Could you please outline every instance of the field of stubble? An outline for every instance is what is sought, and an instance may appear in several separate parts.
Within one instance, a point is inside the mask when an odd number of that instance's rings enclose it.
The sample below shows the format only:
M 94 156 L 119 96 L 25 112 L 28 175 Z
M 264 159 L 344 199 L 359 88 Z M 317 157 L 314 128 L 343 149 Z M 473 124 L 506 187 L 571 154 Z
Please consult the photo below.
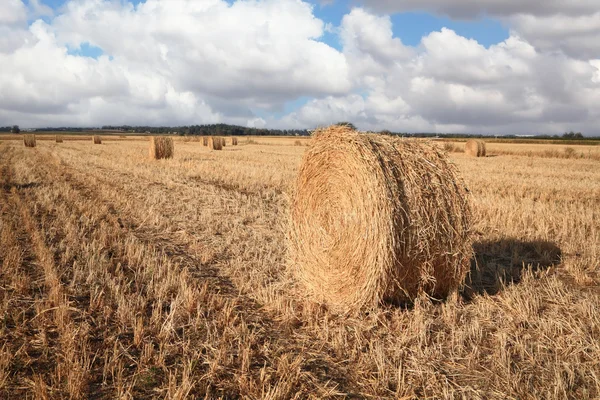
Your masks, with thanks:
M 546 157 L 542 151 L 512 155 L 489 148 L 487 158 L 467 158 L 461 153 L 450 153 L 469 186 L 476 219 L 473 270 L 466 289 L 440 305 L 424 299 L 407 308 L 389 306 L 358 316 L 339 316 L 308 300 L 286 269 L 286 225 L 288 197 L 305 146 L 294 146 L 295 139 L 240 139 L 240 145 L 212 152 L 198 142 L 177 140 L 174 160 L 153 161 L 147 158 L 147 140 L 105 140 L 101 146 L 87 141 L 38 141 L 38 147 L 26 149 L 20 141 L 0 140 L 0 398 L 122 398 L 244 398 L 261 399 L 316 398 L 390 398 L 583 399 L 600 397 L 600 160 L 584 155 L 574 158 Z

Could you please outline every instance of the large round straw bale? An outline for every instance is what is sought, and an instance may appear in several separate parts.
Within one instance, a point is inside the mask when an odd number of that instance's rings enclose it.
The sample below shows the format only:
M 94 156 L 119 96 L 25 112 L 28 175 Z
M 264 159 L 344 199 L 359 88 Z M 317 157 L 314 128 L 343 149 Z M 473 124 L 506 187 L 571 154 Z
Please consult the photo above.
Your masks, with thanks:
M 222 147 L 226 147 L 226 139 L 223 137 L 219 138 L 221 139 L 221 143 Z
M 238 144 L 238 138 L 236 137 L 232 137 L 231 140 L 233 146 L 237 146 Z
M 335 309 L 347 310 L 373 306 L 382 301 L 397 303 L 411 302 L 422 292 L 440 299 L 461 286 L 469 269 L 472 251 L 470 226 L 471 212 L 465 187 L 454 166 L 447 161 L 443 152 L 432 143 L 374 134 L 364 134 L 344 126 L 333 126 L 315 131 L 310 148 L 303 157 L 291 203 L 289 244 L 291 265 L 298 277 L 317 300 L 328 303 Z
M 470 156 L 477 157 L 485 157 L 486 153 L 486 149 L 484 141 L 473 139 L 466 141 L 465 148 L 465 153 Z
M 93 144 L 102 144 L 102 140 L 100 136 L 96 135 L 94 135 L 93 138 Z
M 150 145 L 149 150 L 150 158 L 157 159 L 165 159 L 172 158 L 174 154 L 174 148 L 173 139 L 170 137 L 159 136 L 155 136 L 150 138 Z
M 23 138 L 25 147 L 36 147 L 37 143 L 36 142 L 36 136 L 33 134 L 25 134 Z
M 58 143 L 63 143 L 63 137 L 60 135 L 56 135 L 55 138 L 55 142 Z
M 203 146 L 208 146 L 209 142 L 209 138 L 205 136 L 205 137 L 202 138 L 203 144 Z
M 211 136 L 209 140 L 209 148 L 211 148 L 214 150 L 222 150 L 222 139 L 223 138 Z

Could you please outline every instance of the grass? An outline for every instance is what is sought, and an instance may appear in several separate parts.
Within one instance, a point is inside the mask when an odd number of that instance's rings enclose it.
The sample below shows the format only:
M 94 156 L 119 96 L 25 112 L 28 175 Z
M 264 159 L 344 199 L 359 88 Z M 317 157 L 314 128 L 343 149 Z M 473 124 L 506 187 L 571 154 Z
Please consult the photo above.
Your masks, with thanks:
M 471 279 L 463 292 L 440 304 L 421 298 L 410 309 L 389 305 L 368 314 L 347 318 L 309 301 L 286 269 L 285 222 L 289 191 L 305 147 L 271 138 L 214 153 L 195 142 L 178 141 L 176 158 L 159 165 L 148 160 L 146 140 L 107 140 L 105 146 L 90 146 L 86 140 L 67 140 L 60 146 L 41 139 L 35 152 L 27 152 L 20 141 L 0 141 L 0 393 L 0 398 L 220 398 L 460 398 L 598 398 L 600 394 L 600 228 L 600 169 L 596 158 L 545 158 L 545 150 L 566 154 L 562 146 L 490 144 L 487 151 L 496 157 L 470 159 L 460 152 L 449 155 L 464 176 L 472 196 L 477 232 Z

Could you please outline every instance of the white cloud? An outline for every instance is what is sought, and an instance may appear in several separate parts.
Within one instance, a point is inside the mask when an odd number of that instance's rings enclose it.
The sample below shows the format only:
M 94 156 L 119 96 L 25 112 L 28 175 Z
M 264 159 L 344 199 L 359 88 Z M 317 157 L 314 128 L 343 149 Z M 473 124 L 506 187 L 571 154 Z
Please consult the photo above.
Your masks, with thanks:
M 21 0 L 4 0 L 0 2 L 0 24 L 12 24 L 21 23 L 26 21 L 27 15 L 27 8 Z
M 359 77 L 355 90 L 364 95 L 330 97 L 311 102 L 288 117 L 299 124 L 311 121 L 321 124 L 349 120 L 367 129 L 455 131 L 474 131 L 486 133 L 529 132 L 559 133 L 573 127 L 589 133 L 599 133 L 599 116 L 595 105 L 600 95 L 600 62 L 579 61 L 559 53 L 541 51 L 513 33 L 506 41 L 487 48 L 448 29 L 431 33 L 423 38 L 419 48 L 400 53 L 390 61 L 384 57 L 373 57 L 373 49 L 394 48 L 391 30 L 385 30 L 385 34 L 373 35 L 382 25 L 382 19 L 362 10 L 355 10 L 344 18 L 341 29 L 345 54 L 351 62 L 353 76 Z
M 0 40 L 0 61 L 3 67 L 0 73 L 0 118 L 26 125 L 37 124 L 33 115 L 43 115 L 70 125 L 74 119 L 83 124 L 99 123 L 192 123 L 215 122 L 225 118 L 230 122 L 245 124 L 252 115 L 250 109 L 276 109 L 284 102 L 302 96 L 321 96 L 346 93 L 352 89 L 344 54 L 316 40 L 324 33 L 324 23 L 312 15 L 312 5 L 294 0 L 237 1 L 231 5 L 224 1 L 149 0 L 134 7 L 131 3 L 97 0 L 74 0 L 65 4 L 63 13 L 47 24 L 39 20 L 14 38 Z M 98 60 L 69 54 L 67 48 L 78 49 L 85 43 L 101 48 L 104 53 Z M 18 1 L 14 4 L 23 9 L 23 3 Z
M 570 16 L 560 14 L 542 17 L 521 14 L 510 18 L 512 28 L 539 49 L 545 51 L 553 51 L 559 49 L 571 56 L 584 59 L 589 59 L 600 55 L 600 3 L 595 13 L 578 16 Z
M 600 3 L 596 0 L 572 0 L 568 1 L 558 0 L 533 1 L 513 0 L 405 0 L 401 1 L 385 0 L 362 0 L 366 6 L 378 12 L 390 13 L 419 10 L 448 16 L 460 19 L 471 19 L 483 16 L 492 16 L 501 18 L 507 26 L 519 36 L 534 46 L 544 51 L 561 51 L 573 57 L 587 59 L 597 56 L 600 52 Z
M 582 17 L 577 29 L 555 16 L 514 16 L 515 27 L 506 41 L 487 48 L 446 28 L 426 35 L 418 47 L 407 46 L 394 36 L 391 18 L 356 8 L 343 17 L 341 25 L 333 30 L 314 16 L 312 6 L 299 0 L 240 0 L 230 4 L 221 0 L 149 0 L 136 6 L 126 2 L 99 0 L 72 0 L 66 3 L 61 15 L 27 25 L 27 10 L 22 2 L 12 2 L 11 14 L 5 1 L 0 30 L 0 125 L 17 124 L 24 126 L 128 124 L 170 125 L 223 122 L 259 127 L 311 127 L 347 120 L 363 129 L 405 131 L 545 132 L 556 133 L 571 129 L 600 134 L 600 61 L 585 56 L 585 48 L 576 52 L 558 51 L 552 44 L 566 38 L 586 38 L 597 29 L 593 18 Z M 267 117 L 283 110 L 283 105 L 300 97 L 310 98 L 304 106 L 280 118 Z M 343 47 L 341 52 L 319 41 L 326 29 L 337 32 Z M 102 48 L 104 54 L 96 59 L 79 55 L 72 51 L 86 44 Z M 554 22 L 550 28 L 538 23 L 542 17 Z M 553 34 L 556 41 L 543 42 Z

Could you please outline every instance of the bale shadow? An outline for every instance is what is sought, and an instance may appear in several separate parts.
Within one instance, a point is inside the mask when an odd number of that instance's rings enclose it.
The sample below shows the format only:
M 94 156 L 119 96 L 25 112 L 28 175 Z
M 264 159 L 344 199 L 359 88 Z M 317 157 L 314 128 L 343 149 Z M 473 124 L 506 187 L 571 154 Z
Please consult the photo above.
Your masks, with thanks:
M 464 297 L 471 298 L 477 294 L 486 294 L 495 295 L 508 285 L 517 284 L 521 281 L 523 270 L 529 266 L 534 271 L 545 270 L 552 266 L 560 264 L 562 253 L 560 248 L 554 243 L 542 240 L 530 241 L 523 241 L 515 239 L 502 239 L 500 240 L 478 241 L 473 244 L 474 256 L 471 262 L 471 269 L 466 281 L 463 293 Z

